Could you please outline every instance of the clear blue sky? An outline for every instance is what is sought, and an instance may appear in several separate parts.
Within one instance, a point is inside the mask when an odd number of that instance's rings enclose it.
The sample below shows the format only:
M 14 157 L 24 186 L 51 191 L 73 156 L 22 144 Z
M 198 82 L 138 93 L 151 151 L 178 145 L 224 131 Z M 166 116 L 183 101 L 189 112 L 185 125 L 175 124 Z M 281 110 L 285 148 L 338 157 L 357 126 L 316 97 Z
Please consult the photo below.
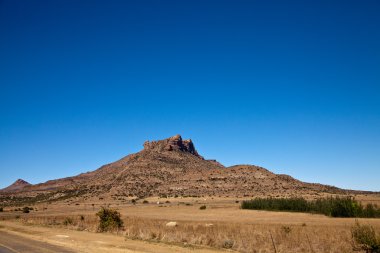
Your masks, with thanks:
M 304 181 L 324 183 L 352 189 L 380 190 L 380 1 L 113 1 L 42 1 L 0 0 L 0 189 L 20 178 L 35 183 L 92 170 L 141 149 L 144 141 L 165 138 L 179 133 L 185 138 L 192 138 L 199 152 L 207 158 L 214 158 L 226 165 L 251 164 L 263 166 L 276 173 L 285 173 Z

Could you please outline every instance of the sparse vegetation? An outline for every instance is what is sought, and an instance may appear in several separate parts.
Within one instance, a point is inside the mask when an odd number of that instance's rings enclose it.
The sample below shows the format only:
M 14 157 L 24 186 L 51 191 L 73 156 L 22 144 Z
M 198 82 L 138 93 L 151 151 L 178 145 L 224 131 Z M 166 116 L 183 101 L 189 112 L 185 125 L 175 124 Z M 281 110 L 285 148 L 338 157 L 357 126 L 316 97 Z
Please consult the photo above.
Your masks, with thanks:
M 72 225 L 73 223 L 73 219 L 69 217 L 66 217 L 63 222 L 63 225 L 67 226 L 68 225 Z
M 0 207 L 0 212 L 3 212 L 3 207 Z
M 100 211 L 96 214 L 99 218 L 99 222 L 98 231 L 101 232 L 113 231 L 121 229 L 123 226 L 123 221 L 121 220 L 121 216 L 119 212 L 115 210 L 103 207 L 102 207 Z
M 203 204 L 202 207 L 201 205 L 199 209 L 201 210 L 205 210 L 206 208 L 205 204 L 204 206 Z
M 330 198 L 323 198 L 312 201 L 308 201 L 303 198 L 258 198 L 242 202 L 241 207 L 243 209 L 265 210 L 272 211 L 306 212 L 322 214 L 333 217 L 352 217 L 375 218 L 380 218 L 380 210 L 377 205 L 369 204 L 363 206 L 353 198 L 349 197 L 332 197 Z
M 351 229 L 352 223 L 352 219 L 331 219 L 331 225 L 326 225 L 326 218 L 318 216 L 308 216 L 312 221 L 316 219 L 322 221 L 321 225 L 310 225 L 305 226 L 297 220 L 290 223 L 283 223 L 277 219 L 277 224 L 249 224 L 239 222 L 237 218 L 234 222 L 214 221 L 210 225 L 209 221 L 182 221 L 173 229 L 169 229 L 166 225 L 168 220 L 165 220 L 165 216 L 158 215 L 157 217 L 148 219 L 144 217 L 122 216 L 124 224 L 128 224 L 123 229 L 123 233 L 127 238 L 177 244 L 196 245 L 202 245 L 214 248 L 229 248 L 232 244 L 232 250 L 244 253 L 259 252 L 274 252 L 273 245 L 270 234 L 271 233 L 278 252 L 309 252 L 313 253 L 322 252 L 353 252 L 354 239 Z M 67 216 L 66 214 L 48 216 L 39 214 L 33 214 L 22 217 L 21 221 L 30 224 L 36 224 L 61 227 L 65 225 L 65 220 L 68 216 L 73 220 L 72 224 L 67 223 L 65 228 L 75 230 L 84 230 L 94 232 L 100 232 L 99 225 L 99 217 L 89 213 L 84 215 L 85 220 L 81 221 L 80 215 Z M 370 222 L 377 235 L 380 232 L 379 221 L 363 220 L 363 222 Z M 278 214 L 286 222 L 292 221 L 294 214 L 287 213 Z M 273 214 L 263 212 L 265 219 L 272 217 Z M 362 246 L 355 242 L 355 247 L 363 252 Z M 219 210 L 210 209 L 211 213 Z M 116 228 L 107 231 L 117 231 Z M 333 225 L 333 223 L 347 225 Z M 229 241 L 232 243 L 225 243 Z
M 281 228 L 285 234 L 289 234 L 292 230 L 290 226 L 282 226 Z
M 28 207 L 24 207 L 22 210 L 23 213 L 29 213 L 30 212 L 30 208 Z
M 380 251 L 380 235 L 377 235 L 373 227 L 369 225 L 360 225 L 358 221 L 356 221 L 356 223 L 352 230 L 353 246 L 353 250 L 357 251 L 361 251 L 364 250 L 368 253 L 379 253 Z
M 233 246 L 234 244 L 235 243 L 231 240 L 228 239 L 224 241 L 222 247 L 227 249 L 231 249 Z

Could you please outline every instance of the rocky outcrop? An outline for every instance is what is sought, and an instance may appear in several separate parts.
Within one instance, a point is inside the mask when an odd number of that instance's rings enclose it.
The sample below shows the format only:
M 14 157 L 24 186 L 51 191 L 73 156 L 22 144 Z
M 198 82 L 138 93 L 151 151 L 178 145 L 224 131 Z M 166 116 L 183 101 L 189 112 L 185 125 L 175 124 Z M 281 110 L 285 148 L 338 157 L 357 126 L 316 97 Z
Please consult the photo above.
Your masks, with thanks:
M 144 150 L 165 151 L 180 151 L 189 153 L 202 159 L 204 159 L 196 150 L 194 145 L 191 139 L 185 140 L 182 139 L 181 135 L 176 135 L 174 136 L 164 140 L 158 141 L 146 141 L 144 144 Z

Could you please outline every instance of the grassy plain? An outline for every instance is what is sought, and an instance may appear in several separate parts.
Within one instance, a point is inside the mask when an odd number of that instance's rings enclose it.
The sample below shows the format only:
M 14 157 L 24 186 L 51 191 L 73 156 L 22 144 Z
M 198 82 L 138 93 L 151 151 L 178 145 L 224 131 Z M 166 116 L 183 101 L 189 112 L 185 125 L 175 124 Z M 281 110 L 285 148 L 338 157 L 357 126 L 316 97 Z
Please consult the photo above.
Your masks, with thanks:
M 351 230 L 357 220 L 362 224 L 370 224 L 380 234 L 380 219 L 333 218 L 315 214 L 245 210 L 239 208 L 242 199 L 228 198 L 146 198 L 147 204 L 139 199 L 136 204 L 132 204 L 129 200 L 117 201 L 93 199 L 86 202 L 76 201 L 48 204 L 33 205 L 34 210 L 27 214 L 17 211 L 12 207 L 5 208 L 3 213 L 0 213 L 0 222 L 11 222 L 28 227 L 41 227 L 53 229 L 66 229 L 80 233 L 96 232 L 98 223 L 95 214 L 103 205 L 119 211 L 124 222 L 124 229 L 106 235 L 119 239 L 114 241 L 114 248 L 119 246 L 121 237 L 125 242 L 132 241 L 143 241 L 153 243 L 151 247 L 156 247 L 157 243 L 163 247 L 180 247 L 185 248 L 194 247 L 199 250 L 203 250 L 213 248 L 221 251 L 230 250 L 241 252 L 353 252 Z M 380 195 L 362 195 L 355 198 L 364 203 L 372 203 L 380 205 Z M 178 225 L 174 227 L 168 227 L 164 224 L 170 221 L 175 221 Z M 203 210 L 199 209 L 203 205 L 207 207 Z

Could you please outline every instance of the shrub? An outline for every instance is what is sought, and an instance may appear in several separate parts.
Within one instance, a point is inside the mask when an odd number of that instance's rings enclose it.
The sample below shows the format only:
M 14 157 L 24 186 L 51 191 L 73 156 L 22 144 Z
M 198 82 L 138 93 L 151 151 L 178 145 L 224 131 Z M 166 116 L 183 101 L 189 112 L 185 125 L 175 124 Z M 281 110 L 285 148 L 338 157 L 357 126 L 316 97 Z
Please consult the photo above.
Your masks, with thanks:
M 202 207 L 201 205 L 199 209 L 201 210 L 205 210 L 206 208 L 205 204 L 204 206 L 203 204 Z
M 85 217 L 82 215 L 80 215 L 80 220 L 83 221 L 85 220 Z
M 115 210 L 103 207 L 101 207 L 101 210 L 96 214 L 99 218 L 99 224 L 98 231 L 101 232 L 112 231 L 121 229 L 123 226 L 123 221 L 121 220 L 121 216 L 119 212 Z
M 3 207 L 0 207 L 0 212 L 3 212 Z
M 24 207 L 22 210 L 23 213 L 29 213 L 30 212 L 30 208 L 28 207 Z
M 143 204 L 148 204 L 150 202 L 146 200 L 145 201 L 144 199 Z
M 281 228 L 284 233 L 287 234 L 288 234 L 292 231 L 291 227 L 287 226 L 282 226 Z
M 63 225 L 67 226 L 68 225 L 72 225 L 73 223 L 73 222 L 72 218 L 66 217 L 63 222 Z
M 336 199 L 331 199 L 331 211 L 330 213 L 332 217 L 359 217 L 361 216 L 362 208 L 358 202 L 350 198 L 334 198 Z
M 380 235 L 377 235 L 373 227 L 369 225 L 360 225 L 357 221 L 355 225 L 352 229 L 353 246 L 353 250 L 364 250 L 369 253 L 371 253 L 380 252 Z
M 226 249 L 231 249 L 233 247 L 234 243 L 234 241 L 230 240 L 225 240 L 223 243 L 222 247 Z

